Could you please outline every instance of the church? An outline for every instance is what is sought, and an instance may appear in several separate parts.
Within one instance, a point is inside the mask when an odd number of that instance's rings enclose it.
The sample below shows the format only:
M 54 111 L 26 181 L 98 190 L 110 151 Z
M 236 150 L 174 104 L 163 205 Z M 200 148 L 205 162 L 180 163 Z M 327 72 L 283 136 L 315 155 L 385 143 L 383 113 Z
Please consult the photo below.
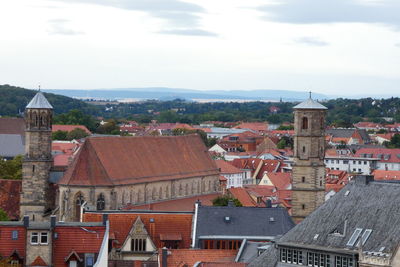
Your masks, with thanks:
M 61 221 L 79 221 L 83 209 L 92 211 L 101 210 L 113 210 L 121 208 L 128 204 L 140 204 L 206 194 L 220 191 L 218 168 L 209 155 L 205 146 L 200 137 L 196 135 L 183 136 L 103 137 L 93 137 L 87 138 L 77 155 L 61 179 L 53 183 L 49 183 L 53 162 L 51 151 L 51 136 L 53 108 L 40 90 L 26 107 L 25 114 L 25 154 L 23 162 L 23 175 L 20 210 L 20 216 L 28 215 L 32 221 L 47 221 L 48 216 L 56 214 Z

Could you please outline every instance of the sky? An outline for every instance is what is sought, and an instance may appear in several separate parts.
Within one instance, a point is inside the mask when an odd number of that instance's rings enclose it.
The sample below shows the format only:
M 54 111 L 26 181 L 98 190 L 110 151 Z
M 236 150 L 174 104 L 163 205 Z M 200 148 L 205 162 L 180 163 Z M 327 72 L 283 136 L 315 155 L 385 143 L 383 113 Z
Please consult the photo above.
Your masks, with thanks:
M 128 88 L 133 87 L 165 87 L 207 90 L 247 90 L 262 89 L 310 91 L 333 95 L 366 95 L 400 95 L 400 0 L 338 0 L 332 1 L 310 0 L 23 0 L 13 1 L 0 1 L 0 83 L 30 88 L 62 89 Z

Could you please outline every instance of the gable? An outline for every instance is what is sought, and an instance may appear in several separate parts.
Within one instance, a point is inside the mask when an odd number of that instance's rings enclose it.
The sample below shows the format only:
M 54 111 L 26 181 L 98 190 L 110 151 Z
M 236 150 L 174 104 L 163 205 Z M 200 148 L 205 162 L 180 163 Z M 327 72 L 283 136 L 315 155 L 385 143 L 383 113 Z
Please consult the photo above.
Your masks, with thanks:
M 145 239 L 147 240 L 146 245 L 146 251 L 155 251 L 156 247 L 147 231 L 145 226 L 140 217 L 140 215 L 133 224 L 130 231 L 121 247 L 123 252 L 124 251 L 131 251 L 131 240 L 134 239 Z

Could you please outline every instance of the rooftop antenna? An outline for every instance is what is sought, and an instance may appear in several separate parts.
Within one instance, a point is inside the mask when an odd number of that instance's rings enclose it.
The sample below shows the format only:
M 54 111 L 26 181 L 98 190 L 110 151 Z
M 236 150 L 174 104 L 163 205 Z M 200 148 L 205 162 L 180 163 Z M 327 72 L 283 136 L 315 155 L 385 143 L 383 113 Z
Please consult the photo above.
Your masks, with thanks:
M 309 91 L 309 98 L 312 99 L 312 93 L 313 92 Z
M 38 88 L 39 93 L 41 90 L 41 85 L 39 83 Z

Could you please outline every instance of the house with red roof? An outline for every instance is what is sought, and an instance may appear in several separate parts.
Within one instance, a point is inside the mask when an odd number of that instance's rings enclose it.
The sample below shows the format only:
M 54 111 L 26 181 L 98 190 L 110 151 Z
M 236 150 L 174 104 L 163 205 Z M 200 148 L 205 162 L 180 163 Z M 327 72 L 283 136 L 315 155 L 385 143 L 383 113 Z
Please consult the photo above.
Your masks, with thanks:
M 245 173 L 241 170 L 235 167 L 235 166 L 224 160 L 215 160 L 217 166 L 219 170 L 221 175 L 225 177 L 227 180 L 227 185 L 226 183 L 227 188 L 236 187 L 242 187 L 243 183 L 243 181 L 245 178 Z
M 374 176 L 374 180 L 400 180 L 400 171 L 382 170 L 374 170 L 372 174 Z
M 83 221 L 88 222 L 97 222 L 102 221 L 103 214 L 107 214 L 110 225 L 109 237 L 110 251 L 109 255 L 111 260 L 119 260 L 128 261 L 132 263 L 137 260 L 148 261 L 157 261 L 157 250 L 164 247 L 171 249 L 189 249 L 191 242 L 191 235 L 193 212 L 167 212 L 145 211 L 111 211 L 103 213 L 97 212 L 86 212 L 83 216 Z
M 238 152 L 247 151 L 245 152 L 255 151 L 258 145 L 263 142 L 264 138 L 260 135 L 256 133 L 249 131 L 248 131 L 241 133 L 237 133 L 226 136 L 216 142 L 222 147 L 222 148 L 229 152 L 233 152 L 240 151 Z
M 56 222 L 56 217 L 52 216 L 49 222 L 40 222 L 30 221 L 28 216 L 25 216 L 22 221 L 10 222 L 0 222 L 0 231 L 1 235 L 0 242 L 0 266 L 50 266 L 59 267 L 82 266 L 97 266 L 106 267 L 108 263 L 108 222 L 106 217 L 99 222 L 95 223 L 72 223 Z
M 376 169 L 381 170 L 383 170 L 400 171 L 400 149 L 378 148 L 360 148 L 355 154 L 355 156 L 362 158 L 377 158 L 378 160 Z
M 380 123 L 369 122 L 363 121 L 365 122 L 359 122 L 353 125 L 357 128 L 360 129 L 361 129 L 373 131 L 377 131 L 384 128 Z
M 263 133 L 267 132 L 269 127 L 267 122 L 243 122 L 233 128 L 238 129 L 247 129 L 257 133 Z
M 290 190 L 292 186 L 292 173 L 284 172 L 265 172 L 259 184 L 262 185 L 266 185 L 273 186 L 278 190 Z

